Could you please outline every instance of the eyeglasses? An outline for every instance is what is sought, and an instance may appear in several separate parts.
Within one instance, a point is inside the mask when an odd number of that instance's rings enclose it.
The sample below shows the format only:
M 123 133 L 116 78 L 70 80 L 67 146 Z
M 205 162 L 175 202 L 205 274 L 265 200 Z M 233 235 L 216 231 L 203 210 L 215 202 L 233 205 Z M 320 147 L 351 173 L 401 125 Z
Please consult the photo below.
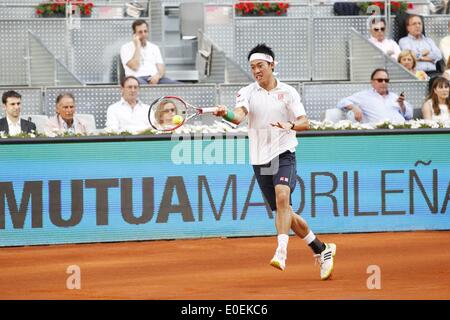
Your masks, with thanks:
M 380 79 L 372 79 L 375 81 L 379 83 L 386 82 L 384 83 L 389 83 L 390 79 L 378 78 Z
M 173 114 L 175 112 L 175 108 L 172 108 L 168 109 L 164 109 L 163 112 L 166 113 L 172 112 Z
M 376 32 L 382 31 L 383 33 L 385 30 L 385 28 L 383 27 L 381 28 L 375 28 L 371 29 L 374 30 Z

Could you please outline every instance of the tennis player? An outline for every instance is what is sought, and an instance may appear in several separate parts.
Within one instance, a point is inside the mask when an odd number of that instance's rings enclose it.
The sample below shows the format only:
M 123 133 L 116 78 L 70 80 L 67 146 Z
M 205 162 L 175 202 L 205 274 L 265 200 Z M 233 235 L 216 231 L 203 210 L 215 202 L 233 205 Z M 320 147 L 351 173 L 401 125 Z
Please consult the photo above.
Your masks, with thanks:
M 320 267 L 320 275 L 322 280 L 330 279 L 333 269 L 333 258 L 336 252 L 336 245 L 332 243 L 327 244 L 320 241 L 308 226 L 305 220 L 293 212 L 291 205 L 291 196 L 296 184 L 296 164 L 295 149 L 297 145 L 296 131 L 309 130 L 309 122 L 297 91 L 292 87 L 276 79 L 273 72 L 276 64 L 273 50 L 264 44 L 259 44 L 248 53 L 248 59 L 255 82 L 239 90 L 234 110 L 229 110 L 226 106 L 220 105 L 214 114 L 238 125 L 248 115 L 248 133 L 250 149 L 250 159 L 257 181 L 264 196 L 272 210 L 276 211 L 276 219 L 275 223 L 277 232 L 278 246 L 272 259 L 269 264 L 283 271 L 286 265 L 289 234 L 290 228 L 310 246 Z

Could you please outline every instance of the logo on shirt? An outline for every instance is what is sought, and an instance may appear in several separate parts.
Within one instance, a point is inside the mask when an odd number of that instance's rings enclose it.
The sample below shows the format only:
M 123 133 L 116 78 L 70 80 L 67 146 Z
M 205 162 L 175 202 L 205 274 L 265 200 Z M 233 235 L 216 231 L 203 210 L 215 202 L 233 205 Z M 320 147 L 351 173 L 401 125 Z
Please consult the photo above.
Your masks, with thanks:
M 279 101 L 283 101 L 284 99 L 284 94 L 283 93 L 279 93 L 277 98 L 278 98 Z
M 284 182 L 288 183 L 289 179 L 286 177 L 280 177 L 280 181 L 284 181 Z

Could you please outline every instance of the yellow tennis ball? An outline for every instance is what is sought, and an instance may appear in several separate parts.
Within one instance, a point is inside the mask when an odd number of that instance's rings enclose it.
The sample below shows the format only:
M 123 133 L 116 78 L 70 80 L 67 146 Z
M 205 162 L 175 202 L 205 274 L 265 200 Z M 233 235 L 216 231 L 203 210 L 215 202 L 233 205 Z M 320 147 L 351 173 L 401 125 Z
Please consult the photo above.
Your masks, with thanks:
M 175 115 L 172 119 L 172 123 L 175 125 L 178 125 L 182 123 L 183 121 L 183 117 L 179 115 Z

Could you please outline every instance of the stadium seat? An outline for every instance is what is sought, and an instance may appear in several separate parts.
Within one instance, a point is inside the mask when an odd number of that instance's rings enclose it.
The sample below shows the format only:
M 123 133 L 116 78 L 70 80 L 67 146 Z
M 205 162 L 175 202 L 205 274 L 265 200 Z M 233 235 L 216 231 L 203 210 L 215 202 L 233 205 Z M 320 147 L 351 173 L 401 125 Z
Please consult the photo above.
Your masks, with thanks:
M 88 134 L 98 132 L 97 128 L 96 127 L 95 116 L 91 114 L 82 114 L 76 113 L 77 117 L 81 120 L 83 124 L 85 124 Z
M 345 120 L 346 118 L 346 113 L 340 109 L 336 108 L 332 108 L 334 109 L 328 109 L 323 113 L 323 117 L 322 117 L 324 121 L 338 122 L 341 120 Z
M 45 131 L 45 125 L 48 119 L 48 116 L 46 115 L 32 114 L 28 115 L 21 115 L 21 118 L 32 122 L 36 125 L 36 129 L 37 133 L 44 133 Z

